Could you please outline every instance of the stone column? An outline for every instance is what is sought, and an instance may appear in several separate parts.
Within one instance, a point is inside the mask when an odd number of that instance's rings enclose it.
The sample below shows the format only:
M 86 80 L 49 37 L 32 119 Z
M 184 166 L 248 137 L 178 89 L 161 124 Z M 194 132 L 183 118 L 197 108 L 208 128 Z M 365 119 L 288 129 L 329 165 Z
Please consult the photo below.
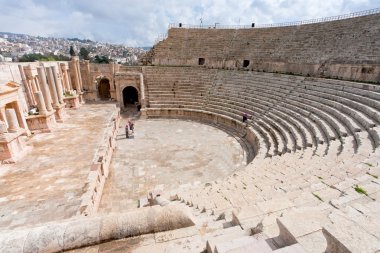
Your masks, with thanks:
M 19 71 L 21 76 L 22 82 L 25 88 L 26 95 L 27 95 L 29 107 L 30 105 L 34 105 L 36 104 L 33 97 L 31 89 L 30 89 L 28 81 L 27 82 L 26 77 L 22 65 L 18 65 Z
M 6 106 L 0 108 L 0 116 L 2 120 L 3 121 L 8 125 L 6 116 L 5 111 L 5 107 Z
M 9 108 L 8 110 L 7 108 L 5 112 L 8 123 L 8 131 L 11 132 L 17 132 L 19 128 L 19 124 L 17 119 L 17 115 L 16 114 L 15 109 Z
M 38 82 L 36 82 L 36 81 L 33 77 L 30 81 L 32 87 L 33 93 L 33 95 L 35 91 L 36 92 L 40 90 Z
M 53 102 L 53 107 L 59 107 L 59 101 L 56 86 L 54 77 L 52 69 L 52 67 L 48 67 L 46 68 L 48 80 L 49 86 L 50 89 Z
M 70 71 L 73 75 L 74 76 L 75 88 L 78 94 L 81 92 L 81 89 L 79 81 L 79 77 L 78 70 L 76 65 L 76 61 L 73 59 L 71 63 L 70 70 Z
M 4 133 L 7 133 L 8 131 L 8 129 L 7 125 L 5 121 L 0 121 L 0 137 L 4 135 Z
M 144 107 L 145 107 L 145 92 L 144 83 L 143 74 L 141 73 L 139 74 L 140 78 L 140 83 L 141 99 L 141 106 Z
M 23 128 L 28 131 L 29 130 L 28 127 L 25 117 L 23 113 L 22 107 L 20 103 L 21 102 L 17 100 L 16 102 L 12 103 L 16 112 L 17 117 L 19 124 L 20 127 Z
M 76 61 L 76 62 L 78 77 L 80 89 L 79 91 L 82 92 L 83 86 L 81 75 L 80 66 L 79 60 Z
M 48 85 L 47 86 L 45 71 L 43 67 L 37 67 L 38 74 L 40 85 L 41 90 L 43 94 L 43 96 L 45 100 L 46 107 L 48 111 L 53 111 L 53 107 L 52 106 L 50 93 Z
M 70 90 L 68 86 L 68 83 L 66 77 L 67 73 L 66 69 L 66 65 L 64 63 L 60 63 L 59 65 L 62 78 L 63 90 L 65 92 L 69 90 Z
M 64 82 L 66 86 L 67 91 L 71 91 L 72 90 L 70 74 L 69 74 L 67 65 L 63 63 L 62 62 L 61 67 L 64 79 Z
M 38 91 L 34 93 L 37 103 L 37 107 L 39 111 L 39 114 L 44 115 L 46 115 L 48 112 L 46 108 L 46 106 L 43 96 L 42 92 Z
M 53 66 L 52 69 L 53 74 L 55 83 L 56 84 L 56 88 L 58 96 L 59 103 L 62 104 L 64 103 L 63 98 L 63 92 L 62 81 L 60 77 L 58 75 L 58 70 L 57 66 Z

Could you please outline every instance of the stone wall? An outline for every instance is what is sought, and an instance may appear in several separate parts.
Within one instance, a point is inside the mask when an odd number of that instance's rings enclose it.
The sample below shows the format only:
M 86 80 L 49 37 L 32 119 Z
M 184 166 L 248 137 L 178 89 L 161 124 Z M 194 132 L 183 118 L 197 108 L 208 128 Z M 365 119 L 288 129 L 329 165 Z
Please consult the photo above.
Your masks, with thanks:
M 380 14 L 371 15 L 329 22 L 295 26 L 268 28 L 238 29 L 196 29 L 174 28 L 169 29 L 167 39 L 157 44 L 154 48 L 153 65 L 177 65 L 194 66 L 199 65 L 200 58 L 204 59 L 204 66 L 216 68 L 234 69 L 239 68 L 270 72 L 276 72 L 300 74 L 304 75 L 334 77 L 350 80 L 376 81 L 380 80 L 380 29 Z
M 111 98 L 116 99 L 116 94 L 114 84 L 114 75 L 118 70 L 119 66 L 116 64 L 110 63 L 112 64 L 94 64 L 92 63 L 85 66 L 85 68 L 82 68 L 84 65 L 83 61 L 81 64 L 81 71 L 82 79 L 87 81 L 84 82 L 85 96 L 86 100 L 90 100 L 94 101 L 99 100 L 98 87 L 99 81 L 103 78 L 109 79 L 110 84 L 110 88 Z
M 94 157 L 87 180 L 86 185 L 85 192 L 82 197 L 82 201 L 80 207 L 78 211 L 78 215 L 82 215 L 86 216 L 96 213 L 100 202 L 104 185 L 107 178 L 109 174 L 109 167 L 111 160 L 113 152 L 116 146 L 116 137 L 120 122 L 120 111 L 115 107 L 114 112 L 110 115 L 110 119 L 108 125 L 104 130 L 99 146 Z

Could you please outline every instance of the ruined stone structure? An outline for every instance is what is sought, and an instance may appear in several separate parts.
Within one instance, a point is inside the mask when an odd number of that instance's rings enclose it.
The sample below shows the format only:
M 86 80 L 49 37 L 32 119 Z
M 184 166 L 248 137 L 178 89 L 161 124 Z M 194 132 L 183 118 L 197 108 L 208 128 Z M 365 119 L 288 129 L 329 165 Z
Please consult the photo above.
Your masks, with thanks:
M 372 48 L 378 48 L 379 38 L 378 28 L 380 24 L 380 14 L 373 14 L 360 17 L 321 23 L 271 28 L 217 29 L 205 27 L 201 29 L 193 28 L 171 28 L 168 32 L 168 38 L 155 45 L 153 60 L 153 65 L 178 65 L 195 66 L 200 65 L 214 68 L 235 69 L 242 69 L 271 72 L 290 73 L 314 76 L 341 78 L 348 80 L 378 81 L 380 77 L 380 58 L 378 52 Z
M 30 135 L 29 129 L 25 119 L 20 101 L 19 92 L 20 86 L 15 83 L 11 82 L 0 86 L 0 113 L 1 119 L 0 126 L 1 124 L 0 137 L 1 148 L 0 153 L 0 160 L 7 162 L 13 162 L 22 155 L 25 147 L 24 140 L 20 137 L 23 135 Z
M 41 158 L 48 165 L 40 169 L 49 173 L 38 178 L 42 186 L 45 179 L 49 184 L 45 189 L 57 188 L 57 200 L 39 195 L 40 190 L 29 196 L 51 208 L 56 216 L 50 217 L 37 208 L 46 223 L 29 221 L 28 211 L 20 210 L 21 203 L 13 206 L 8 196 L 0 196 L 0 203 L 24 218 L 19 222 L 0 215 L 0 226 L 13 229 L 0 234 L 0 251 L 19 252 L 59 252 L 66 249 L 75 252 L 129 251 L 138 252 L 316 252 L 378 252 L 380 248 L 380 67 L 380 17 L 377 11 L 369 15 L 313 24 L 267 28 L 223 29 L 170 28 L 168 39 L 158 43 L 150 53 L 154 66 L 125 67 L 114 64 L 94 64 L 74 58 L 70 63 L 30 64 L 20 66 L 2 65 L 2 76 L 21 84 L 10 83 L 0 92 L 1 118 L 0 127 L 1 135 L 27 135 L 28 129 L 51 130 L 50 136 L 58 142 L 65 125 L 70 139 L 67 148 L 59 146 L 69 156 L 53 165 Z M 122 199 L 113 198 L 112 194 L 126 184 L 120 172 L 110 169 L 130 166 L 128 162 L 112 154 L 116 146 L 130 145 L 120 124 L 119 112 L 114 103 L 122 110 L 137 106 L 142 112 L 135 112 L 142 122 L 159 118 L 197 121 L 221 129 L 238 141 L 244 151 L 246 164 L 225 176 L 203 183 L 196 181 L 197 176 L 174 189 L 166 190 L 156 177 L 149 192 L 142 181 L 133 182 L 133 191 L 147 190 L 147 196 L 139 200 L 140 209 L 125 213 L 122 208 L 112 209 L 112 205 L 122 207 Z M 143 169 L 148 166 L 157 167 L 142 160 L 131 174 L 135 177 L 143 175 L 143 181 L 151 180 Z M 11 188 L 17 183 L 5 181 L 15 201 L 23 201 L 22 188 Z M 22 117 L 31 105 L 38 107 L 38 115 Z M 118 213 L 98 215 L 102 204 Z M 78 108 L 68 111 L 70 124 L 63 123 L 65 108 Z M 163 155 L 168 146 L 159 146 L 152 151 Z M 18 138 L 14 145 L 16 152 L 24 144 Z M 46 142 L 37 140 L 31 139 L 37 149 Z M 161 166 L 175 166 L 164 157 Z M 84 100 L 102 103 L 82 106 Z M 63 180 L 72 174 L 76 176 L 68 183 Z M 177 142 L 184 142 L 177 128 Z M 243 113 L 252 117 L 242 123 Z M 5 100 L 7 93 L 12 94 L 13 100 Z M 114 180 L 106 192 L 107 180 Z M 60 189 L 61 180 L 68 185 Z M 136 134 L 135 144 L 142 139 Z M 12 138 L 3 137 L 9 144 Z M 159 134 L 148 138 L 161 138 Z M 187 159 L 186 153 L 180 159 Z

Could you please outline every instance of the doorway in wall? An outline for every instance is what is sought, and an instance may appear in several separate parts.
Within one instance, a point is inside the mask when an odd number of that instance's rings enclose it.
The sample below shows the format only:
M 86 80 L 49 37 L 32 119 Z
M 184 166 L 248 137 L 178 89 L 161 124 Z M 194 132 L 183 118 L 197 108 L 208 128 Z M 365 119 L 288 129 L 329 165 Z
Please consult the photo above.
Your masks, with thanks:
M 134 104 L 136 103 L 134 102 L 138 102 L 138 93 L 137 89 L 131 86 L 129 86 L 124 88 L 122 94 L 123 92 L 123 101 L 125 108 L 127 105 Z
M 98 88 L 99 94 L 99 98 L 102 100 L 107 100 L 111 98 L 110 89 L 110 83 L 108 79 L 106 78 L 104 78 L 100 80 Z

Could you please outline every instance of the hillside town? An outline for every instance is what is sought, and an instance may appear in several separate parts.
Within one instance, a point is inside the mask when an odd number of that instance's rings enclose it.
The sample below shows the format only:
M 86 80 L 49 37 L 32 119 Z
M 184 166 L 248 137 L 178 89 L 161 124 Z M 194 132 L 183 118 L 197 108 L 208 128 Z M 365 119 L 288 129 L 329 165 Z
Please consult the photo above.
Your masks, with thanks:
M 114 44 L 92 41 L 92 40 L 73 38 L 58 38 L 48 37 L 32 36 L 24 34 L 17 34 L 0 32 L 0 61 L 6 61 L 8 62 L 17 61 L 25 55 L 34 54 L 38 54 L 46 56 L 55 56 L 61 59 L 70 58 L 70 46 L 78 56 L 81 49 L 87 52 L 85 56 L 89 59 L 95 59 L 96 56 L 103 57 L 117 63 L 127 65 L 136 65 L 141 57 L 142 57 L 149 48 L 131 47 L 120 44 Z

